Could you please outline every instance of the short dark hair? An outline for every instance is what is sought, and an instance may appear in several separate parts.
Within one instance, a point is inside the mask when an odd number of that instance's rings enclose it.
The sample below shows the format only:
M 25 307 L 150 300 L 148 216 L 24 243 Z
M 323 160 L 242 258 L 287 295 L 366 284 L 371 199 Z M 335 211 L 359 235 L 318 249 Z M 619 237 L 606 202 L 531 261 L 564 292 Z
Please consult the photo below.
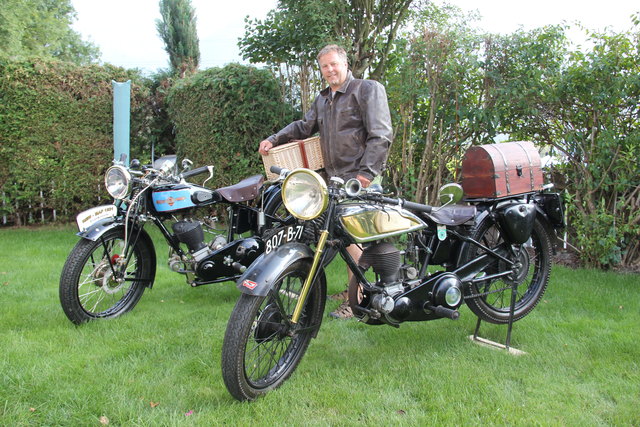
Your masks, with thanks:
M 321 57 L 329 53 L 333 52 L 337 53 L 340 58 L 341 59 L 348 63 L 348 60 L 347 55 L 345 49 L 340 46 L 333 44 L 329 44 L 331 45 L 327 45 L 320 50 L 317 56 L 317 60 L 319 61 Z

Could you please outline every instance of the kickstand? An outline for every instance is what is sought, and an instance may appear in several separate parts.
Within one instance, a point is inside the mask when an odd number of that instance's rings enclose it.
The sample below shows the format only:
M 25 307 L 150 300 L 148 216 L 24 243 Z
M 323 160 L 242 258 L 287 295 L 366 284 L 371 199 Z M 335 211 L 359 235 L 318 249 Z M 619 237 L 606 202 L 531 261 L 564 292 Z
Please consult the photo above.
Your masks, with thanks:
M 518 284 L 514 282 L 511 288 L 512 290 L 511 300 L 507 328 L 507 334 L 505 344 L 501 344 L 482 338 L 478 336 L 481 323 L 480 316 L 478 318 L 473 336 L 468 337 L 473 341 L 479 344 L 491 347 L 499 348 L 507 350 L 508 353 L 516 355 L 526 354 L 525 352 L 510 347 L 511 337 L 516 299 L 517 290 Z

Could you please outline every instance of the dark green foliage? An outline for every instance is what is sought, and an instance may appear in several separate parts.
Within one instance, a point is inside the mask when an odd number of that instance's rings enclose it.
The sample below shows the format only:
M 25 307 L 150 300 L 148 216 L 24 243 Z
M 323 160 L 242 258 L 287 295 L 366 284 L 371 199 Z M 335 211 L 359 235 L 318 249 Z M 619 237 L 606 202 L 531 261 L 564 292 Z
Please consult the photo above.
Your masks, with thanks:
M 165 45 L 165 49 L 169 56 L 171 67 L 173 72 L 183 77 L 187 72 L 192 73 L 197 69 L 200 59 L 199 40 L 197 35 L 195 11 L 191 5 L 190 0 L 160 0 L 160 12 L 163 20 L 156 20 L 156 25 L 158 33 Z
M 502 130 L 518 139 L 530 139 L 546 145 L 563 158 L 556 169 L 567 177 L 570 223 L 575 233 L 575 244 L 582 249 L 582 258 L 593 266 L 632 265 L 640 258 L 640 214 L 638 210 L 640 203 L 640 128 L 640 107 L 637 102 L 640 97 L 640 48 L 637 33 L 603 34 L 589 34 L 594 46 L 586 51 L 567 51 L 564 29 L 552 27 L 497 38 L 487 45 L 487 75 L 490 80 L 492 105 L 488 112 L 493 113 Z
M 4 204 L 0 206 L 3 215 L 8 215 L 9 221 L 18 225 L 39 221 L 44 214 L 49 221 L 55 209 L 57 217 L 72 217 L 79 211 L 100 203 L 100 195 L 104 200 L 103 172 L 110 166 L 113 155 L 112 129 L 113 123 L 112 80 L 121 81 L 132 80 L 132 156 L 139 156 L 146 133 L 145 121 L 149 114 L 145 99 L 147 92 L 136 73 L 109 66 L 81 66 L 60 62 L 35 61 L 29 62 L 0 64 L 0 165 L 0 192 L 4 194 Z
M 482 37 L 473 31 L 468 24 L 471 17 L 454 8 L 440 8 L 430 3 L 420 15 L 415 16 L 415 31 L 400 38 L 390 59 L 385 81 L 389 97 L 390 108 L 394 115 L 395 140 L 392 146 L 388 171 L 391 181 L 398 192 L 416 200 L 437 203 L 437 189 L 444 183 L 455 182 L 465 148 L 472 143 L 491 142 L 496 133 L 490 120 L 484 120 L 482 99 L 486 96 L 478 51 L 482 46 Z
M 216 166 L 216 173 L 211 186 L 229 185 L 244 177 L 262 172 L 261 160 L 257 150 L 259 142 L 292 120 L 290 109 L 282 102 L 277 82 L 269 71 L 235 64 L 231 64 L 223 68 L 212 68 L 178 81 L 170 90 L 167 99 L 170 117 L 175 126 L 178 154 L 179 158 L 189 157 L 197 166 L 212 165 Z
M 315 63 L 317 53 L 331 38 L 333 27 L 334 12 L 330 2 L 313 0 L 280 0 L 277 8 L 270 11 L 264 20 L 250 19 L 245 20 L 245 35 L 238 43 L 244 58 L 256 63 L 282 63 L 301 66 Z
M 264 20 L 245 18 L 245 35 L 238 43 L 243 57 L 253 63 L 263 63 L 268 65 L 279 78 L 284 99 L 296 108 L 300 107 L 305 112 L 309 109 L 313 100 L 324 84 L 319 72 L 316 60 L 317 53 L 325 45 L 336 40 L 333 34 L 333 23 L 335 19 L 334 1 L 302 0 L 282 0 L 278 2 L 278 8 L 270 11 Z
M 422 202 L 427 187 L 431 202 L 439 184 L 455 179 L 460 159 L 468 145 L 494 142 L 494 138 L 533 141 L 541 152 L 559 156 L 552 174 L 568 202 L 569 242 L 579 248 L 582 260 L 597 267 L 634 266 L 640 257 L 640 244 L 637 238 L 640 232 L 640 162 L 639 106 L 640 90 L 638 33 L 589 34 L 593 48 L 571 51 L 564 27 L 547 27 L 505 35 L 479 34 L 455 8 L 441 8 L 430 5 L 417 17 L 412 31 L 397 41 L 386 77 L 396 136 L 389 163 L 389 173 L 398 190 L 413 194 Z

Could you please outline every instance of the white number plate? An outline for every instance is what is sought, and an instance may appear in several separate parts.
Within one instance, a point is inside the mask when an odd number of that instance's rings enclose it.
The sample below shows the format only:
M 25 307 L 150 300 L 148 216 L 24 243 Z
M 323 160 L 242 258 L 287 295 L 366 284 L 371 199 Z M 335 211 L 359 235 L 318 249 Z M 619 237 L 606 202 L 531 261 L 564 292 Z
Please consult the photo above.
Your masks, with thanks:
M 301 225 L 294 226 L 290 226 L 280 229 L 272 236 L 266 240 L 265 254 L 267 254 L 274 250 L 283 244 L 301 239 L 304 227 Z
M 117 213 L 117 209 L 115 205 L 105 205 L 103 206 L 98 206 L 84 211 L 77 215 L 76 220 L 79 231 L 83 232 L 87 230 L 92 226 L 98 222 L 108 218 L 115 218 Z

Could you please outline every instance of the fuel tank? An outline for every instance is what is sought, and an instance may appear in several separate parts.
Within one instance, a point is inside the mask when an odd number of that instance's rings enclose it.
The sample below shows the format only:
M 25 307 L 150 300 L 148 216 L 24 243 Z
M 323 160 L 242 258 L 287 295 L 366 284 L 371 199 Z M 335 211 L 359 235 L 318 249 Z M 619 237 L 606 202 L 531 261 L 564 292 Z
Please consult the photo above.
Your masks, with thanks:
M 213 203 L 219 200 L 219 198 L 215 191 L 194 185 L 184 184 L 179 184 L 173 186 L 161 187 L 154 190 L 151 196 L 154 208 L 158 213 L 171 212 L 205 205 Z
M 371 205 L 363 203 L 347 203 L 338 205 L 337 212 L 343 227 L 353 238 L 357 243 L 374 241 L 384 238 L 403 234 L 428 227 L 426 223 L 413 213 L 394 206 L 385 206 Z

